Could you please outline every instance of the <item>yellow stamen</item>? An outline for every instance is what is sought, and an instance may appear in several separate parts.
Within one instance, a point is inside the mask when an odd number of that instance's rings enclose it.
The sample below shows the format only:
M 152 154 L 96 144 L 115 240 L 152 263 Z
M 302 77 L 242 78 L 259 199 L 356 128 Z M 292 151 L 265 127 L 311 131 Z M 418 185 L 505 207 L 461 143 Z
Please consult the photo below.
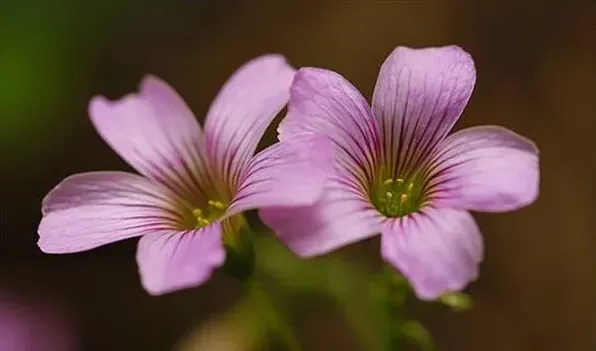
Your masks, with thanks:
M 209 200 L 208 203 L 209 206 L 221 210 L 225 209 L 225 205 L 222 202 L 218 201 Z
M 408 197 L 407 194 L 402 194 L 400 198 L 400 204 L 403 206 L 407 200 Z
M 210 222 L 210 221 L 204 217 L 204 212 L 199 208 L 197 208 L 192 211 L 193 216 L 196 218 L 196 227 L 203 227 L 211 223 Z
M 421 200 L 421 190 L 417 184 L 418 178 L 412 177 L 407 178 L 397 177 L 396 178 L 384 180 L 380 186 L 376 190 L 374 201 L 379 202 L 374 204 L 380 212 L 389 217 L 401 217 L 416 211 L 422 206 Z

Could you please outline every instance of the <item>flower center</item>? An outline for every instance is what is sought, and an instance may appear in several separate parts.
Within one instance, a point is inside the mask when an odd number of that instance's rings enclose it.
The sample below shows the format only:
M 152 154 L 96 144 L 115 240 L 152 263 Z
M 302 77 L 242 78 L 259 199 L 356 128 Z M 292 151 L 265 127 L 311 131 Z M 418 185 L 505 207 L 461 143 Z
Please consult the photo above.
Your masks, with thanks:
M 423 203 L 422 188 L 421 183 L 415 179 L 410 179 L 406 180 L 401 177 L 396 179 L 387 179 L 377 187 L 376 195 L 374 196 L 373 203 L 378 210 L 384 215 L 388 217 L 402 217 L 411 213 L 418 211 L 421 207 Z
M 226 206 L 222 201 L 209 200 L 206 207 L 200 208 L 196 208 L 192 210 L 191 215 L 186 218 L 185 223 L 187 228 L 199 228 L 207 226 L 218 219 L 222 217 L 226 210 Z

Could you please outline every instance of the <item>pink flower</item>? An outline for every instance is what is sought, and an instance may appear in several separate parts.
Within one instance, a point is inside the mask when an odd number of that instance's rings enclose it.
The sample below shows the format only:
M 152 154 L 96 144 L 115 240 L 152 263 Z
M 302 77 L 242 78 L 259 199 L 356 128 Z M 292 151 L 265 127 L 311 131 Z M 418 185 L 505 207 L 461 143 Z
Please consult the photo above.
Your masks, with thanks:
M 209 110 L 203 132 L 194 116 L 178 94 L 164 82 L 154 77 L 145 77 L 138 92 L 112 102 L 101 96 L 92 98 L 89 108 L 91 119 L 99 134 L 116 152 L 142 175 L 109 171 L 78 174 L 67 178 L 48 194 L 42 204 L 43 217 L 39 226 L 39 247 L 46 253 L 69 253 L 87 250 L 123 239 L 141 236 L 138 246 L 137 257 L 142 284 L 150 294 L 160 294 L 201 284 L 209 278 L 213 270 L 223 264 L 226 255 L 221 236 L 233 242 L 239 213 L 248 209 L 308 205 L 314 203 L 322 193 L 331 146 L 325 138 L 307 138 L 295 143 L 278 143 L 254 155 L 258 143 L 268 125 L 287 102 L 290 86 L 295 70 L 279 55 L 269 55 L 254 59 L 239 69 L 224 86 Z M 305 151 L 311 148 L 319 149 L 316 155 Z
M 382 65 L 376 85 L 371 107 L 353 85 L 336 73 L 319 68 L 303 68 L 297 72 L 291 91 L 288 114 L 279 129 L 280 140 L 290 140 L 310 135 L 325 134 L 336 147 L 336 171 L 331 177 L 321 200 L 315 205 L 289 211 L 285 209 L 266 209 L 261 211 L 261 217 L 293 251 L 302 256 L 315 256 L 381 232 L 381 256 L 407 277 L 421 299 L 434 299 L 444 292 L 460 290 L 477 277 L 479 264 L 483 257 L 483 245 L 480 232 L 469 211 L 501 212 L 515 210 L 532 203 L 537 198 L 539 180 L 538 151 L 532 142 L 502 127 L 486 126 L 470 128 L 448 135 L 464 108 L 472 92 L 476 77 L 473 59 L 458 46 L 414 50 L 399 46 Z

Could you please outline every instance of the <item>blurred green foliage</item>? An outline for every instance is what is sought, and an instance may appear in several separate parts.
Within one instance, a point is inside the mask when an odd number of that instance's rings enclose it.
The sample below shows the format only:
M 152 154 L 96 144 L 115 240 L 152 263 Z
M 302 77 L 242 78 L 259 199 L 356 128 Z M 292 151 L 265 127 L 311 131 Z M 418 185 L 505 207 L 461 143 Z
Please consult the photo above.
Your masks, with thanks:
M 429 332 L 418 322 L 408 319 L 406 304 L 414 298 L 412 291 L 406 280 L 390 267 L 376 273 L 371 267 L 353 262 L 341 255 L 332 255 L 309 260 L 300 260 L 271 236 L 258 238 L 255 243 L 257 258 L 255 275 L 248 290 L 247 299 L 256 299 L 252 306 L 266 306 L 264 310 L 257 309 L 252 323 L 261 324 L 265 321 L 273 321 L 265 324 L 268 331 L 280 337 L 288 350 L 298 350 L 299 345 L 287 322 L 292 320 L 291 316 L 300 313 L 300 304 L 295 303 L 301 295 L 308 295 L 310 303 L 317 299 L 328 298 L 347 321 L 363 350 L 380 351 L 402 350 L 405 345 L 417 345 L 420 350 L 434 350 L 434 342 Z M 267 300 L 275 302 L 262 303 Z
M 1 136 L 2 146 L 19 152 L 20 156 L 31 156 L 37 153 L 43 153 L 43 146 L 56 141 L 57 135 L 61 135 L 60 127 L 64 125 L 64 119 L 54 119 L 60 106 L 75 87 L 72 81 L 77 77 L 74 73 L 78 64 L 69 53 L 76 33 L 77 17 L 71 14 L 72 7 L 40 2 L 35 5 L 15 4 L 4 15 L 2 21 L 2 50 L 0 64 L 0 106 L 2 106 L 2 121 Z

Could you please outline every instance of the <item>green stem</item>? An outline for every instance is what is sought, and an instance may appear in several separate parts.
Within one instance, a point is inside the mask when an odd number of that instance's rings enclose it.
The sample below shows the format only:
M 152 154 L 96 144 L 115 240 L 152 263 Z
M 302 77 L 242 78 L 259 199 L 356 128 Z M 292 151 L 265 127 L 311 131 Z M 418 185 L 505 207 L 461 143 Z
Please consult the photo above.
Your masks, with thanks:
M 275 282 L 270 279 L 264 272 L 256 272 L 253 278 L 248 283 L 248 292 L 251 300 L 255 305 L 264 324 L 269 333 L 285 346 L 290 351 L 301 351 L 301 347 L 298 339 L 295 334 L 292 326 L 287 317 L 288 313 L 286 306 L 288 305 L 284 295 L 275 285 Z
M 255 236 L 244 218 L 235 216 L 225 223 L 224 227 L 227 234 L 224 238 L 224 244 L 226 248 L 227 256 L 223 269 L 226 274 L 244 283 L 246 287 L 248 298 L 254 306 L 256 312 L 267 333 L 277 338 L 290 351 L 300 351 L 299 343 L 293 332 L 292 328 L 286 317 L 287 311 L 285 305 L 286 293 L 279 286 L 276 280 L 271 277 L 269 273 L 256 266 Z M 268 257 L 261 254 L 261 257 Z
M 276 281 L 279 287 L 293 295 L 312 293 L 332 297 L 354 331 L 363 350 L 372 351 L 381 349 L 378 331 L 380 327 L 373 317 L 373 306 L 367 297 L 370 292 L 368 288 L 368 281 L 370 274 L 367 270 L 346 260 L 336 256 L 305 260 L 298 258 L 275 240 L 270 238 L 261 238 L 256 242 L 257 256 L 265 258 L 257 261 L 258 270 L 262 271 Z
M 255 256 L 254 236 L 243 216 L 237 215 L 223 222 L 224 232 L 223 240 L 226 251 L 226 261 L 223 267 L 223 271 L 228 275 L 242 282 L 249 280 L 254 274 L 256 255 Z
M 419 322 L 407 319 L 406 303 L 413 297 L 412 291 L 405 277 L 401 275 L 392 267 L 387 265 L 382 272 L 378 274 L 374 282 L 378 292 L 375 297 L 380 314 L 380 318 L 382 326 L 382 334 L 384 342 L 383 351 L 394 351 L 403 350 L 409 345 L 416 344 L 420 350 L 427 351 L 434 350 L 434 342 L 432 336 L 424 326 Z

